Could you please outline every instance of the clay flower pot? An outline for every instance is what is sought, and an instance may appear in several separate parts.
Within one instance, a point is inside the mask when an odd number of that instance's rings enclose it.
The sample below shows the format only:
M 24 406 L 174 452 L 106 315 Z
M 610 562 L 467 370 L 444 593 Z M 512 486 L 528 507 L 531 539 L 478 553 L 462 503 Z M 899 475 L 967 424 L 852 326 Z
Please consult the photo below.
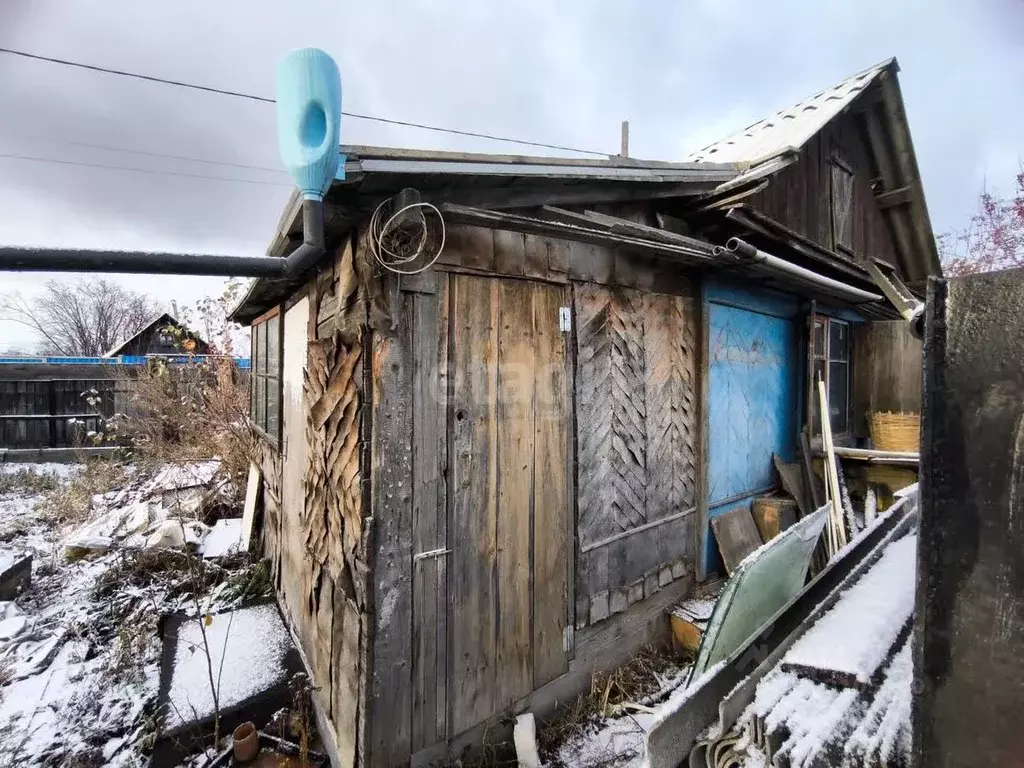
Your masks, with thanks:
M 233 740 L 233 755 L 235 760 L 242 763 L 248 762 L 254 759 L 257 755 L 259 751 L 259 737 L 255 725 L 251 722 L 245 722 L 237 727 L 234 731 L 232 736 Z

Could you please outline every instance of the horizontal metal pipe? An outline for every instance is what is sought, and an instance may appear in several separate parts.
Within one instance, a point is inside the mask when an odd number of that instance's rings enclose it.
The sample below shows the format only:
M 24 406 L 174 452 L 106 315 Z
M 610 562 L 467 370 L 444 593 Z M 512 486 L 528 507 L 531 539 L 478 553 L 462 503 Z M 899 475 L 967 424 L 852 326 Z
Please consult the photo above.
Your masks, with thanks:
M 281 278 L 297 278 L 313 267 L 325 251 L 322 202 L 317 201 L 303 201 L 304 242 L 286 258 L 233 256 L 211 254 L 54 248 L 50 247 L 20 247 L 0 246 L 0 270 L 17 271 L 122 273 L 127 274 L 165 274 Z
M 0 247 L 0 270 L 20 271 L 69 272 L 95 272 L 137 274 L 168 274 L 255 277 L 281 277 L 285 270 L 285 259 L 261 257 L 226 256 L 206 254 L 65 249 L 41 247 L 5 247 Z
M 715 256 L 728 253 L 755 264 L 763 266 L 768 271 L 787 274 L 806 284 L 815 286 L 832 295 L 843 298 L 855 303 L 860 302 L 880 301 L 884 298 L 879 294 L 855 287 L 792 263 L 765 252 L 738 238 L 733 237 L 729 239 L 724 247 L 718 246 L 715 250 Z

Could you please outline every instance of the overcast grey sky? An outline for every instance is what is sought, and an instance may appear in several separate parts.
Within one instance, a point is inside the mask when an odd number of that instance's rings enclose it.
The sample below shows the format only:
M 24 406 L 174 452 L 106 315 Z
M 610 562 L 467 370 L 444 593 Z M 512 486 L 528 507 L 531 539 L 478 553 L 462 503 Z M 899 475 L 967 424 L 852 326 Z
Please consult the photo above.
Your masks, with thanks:
M 1022 0 L 862 0 L 853 3 L 810 0 L 647 0 L 537 0 L 533 2 L 462 0 L 365 1 L 173 0 L 1 0 L 0 46 L 272 97 L 274 64 L 293 47 L 318 46 L 332 54 L 341 66 L 345 110 L 615 153 L 621 119 L 630 119 L 632 156 L 673 160 L 876 62 L 895 55 L 935 231 L 961 225 L 972 212 L 982 184 L 1007 188 L 1024 151 L 1024 7 Z M 207 251 L 241 254 L 263 253 L 291 188 L 286 174 L 92 149 L 66 143 L 77 142 L 278 169 L 273 106 L 0 55 L 0 153 L 238 179 L 253 183 L 120 171 L 0 157 L 0 242 Z M 475 151 L 509 151 L 514 146 L 345 118 L 342 142 Z M 117 279 L 162 301 L 188 303 L 219 291 L 220 279 L 133 276 Z M 50 276 L 0 273 L 0 291 L 17 289 L 29 294 Z M 32 335 L 12 323 L 0 321 L 0 349 L 32 346 Z

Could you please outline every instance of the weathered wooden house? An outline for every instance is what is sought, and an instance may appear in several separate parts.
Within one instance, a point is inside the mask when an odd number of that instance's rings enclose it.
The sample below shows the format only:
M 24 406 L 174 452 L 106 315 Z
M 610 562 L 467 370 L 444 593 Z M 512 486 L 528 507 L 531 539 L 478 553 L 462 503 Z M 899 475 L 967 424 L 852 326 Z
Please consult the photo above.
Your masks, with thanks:
M 312 673 L 322 725 L 339 765 L 427 765 L 477 742 L 505 716 L 526 709 L 545 714 L 589 685 L 592 669 L 616 664 L 667 629 L 663 611 L 721 568 L 708 520 L 774 488 L 773 453 L 793 460 L 800 429 L 816 430 L 811 383 L 816 372 L 828 383 L 832 429 L 840 442 L 863 438 L 868 408 L 920 409 L 920 352 L 864 270 L 870 259 L 918 288 L 939 266 L 893 60 L 856 75 L 678 163 L 475 155 L 348 147 L 345 173 L 323 200 L 328 253 L 305 279 L 260 278 L 234 314 L 252 327 L 253 423 L 263 436 L 263 542 L 281 602 Z M 417 275 L 395 275 L 377 261 L 371 218 L 383 201 L 410 189 L 437 207 L 447 229 L 438 261 Z M 295 195 L 268 255 L 285 257 L 301 239 L 302 201 Z

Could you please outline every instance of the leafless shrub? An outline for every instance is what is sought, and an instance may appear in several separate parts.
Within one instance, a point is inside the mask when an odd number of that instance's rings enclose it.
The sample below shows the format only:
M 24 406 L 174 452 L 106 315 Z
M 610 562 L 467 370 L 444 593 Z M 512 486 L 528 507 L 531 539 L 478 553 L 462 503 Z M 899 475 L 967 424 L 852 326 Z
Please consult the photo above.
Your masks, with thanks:
M 132 381 L 128 412 L 118 419 L 114 426 L 118 434 L 107 436 L 116 439 L 126 436 L 130 439 L 132 459 L 144 466 L 156 467 L 161 464 L 219 457 L 225 474 L 232 482 L 237 493 L 244 490 L 249 464 L 256 448 L 255 438 L 248 426 L 249 391 L 247 379 L 231 358 L 194 359 L 182 365 L 169 365 L 161 360 L 154 361 Z

